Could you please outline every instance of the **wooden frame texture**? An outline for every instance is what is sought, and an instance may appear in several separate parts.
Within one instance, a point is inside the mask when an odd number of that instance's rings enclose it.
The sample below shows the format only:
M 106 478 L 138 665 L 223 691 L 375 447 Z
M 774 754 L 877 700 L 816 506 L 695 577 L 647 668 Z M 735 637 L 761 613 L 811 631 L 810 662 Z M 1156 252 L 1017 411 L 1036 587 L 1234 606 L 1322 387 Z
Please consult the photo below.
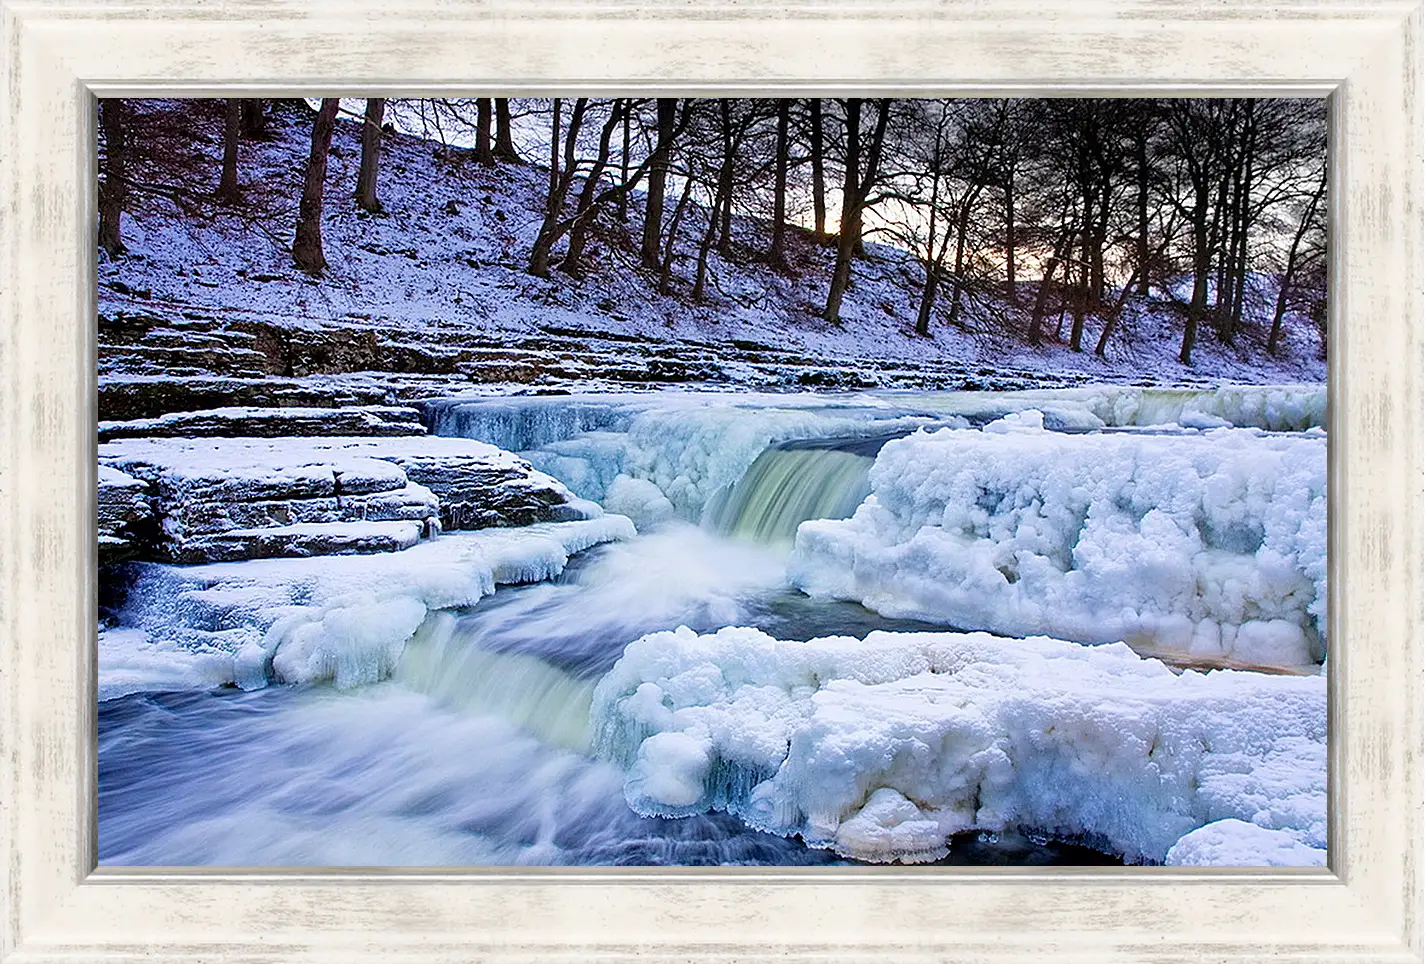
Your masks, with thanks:
M 1105 0 L 850 0 L 682 0 L 676 3 L 483 0 L 0 0 L 0 114 L 0 720 L 0 835 L 4 879 L 0 959 L 185 961 L 636 960 L 1123 961 L 1420 961 L 1422 952 L 1422 459 L 1421 4 L 1414 2 L 1109 2 Z M 650 92 L 716 94 L 861 92 L 1027 94 L 1108 92 L 1305 94 L 1332 98 L 1330 870 L 1290 872 L 1147 868 L 636 871 L 96 871 L 94 858 L 95 96 L 232 94 Z

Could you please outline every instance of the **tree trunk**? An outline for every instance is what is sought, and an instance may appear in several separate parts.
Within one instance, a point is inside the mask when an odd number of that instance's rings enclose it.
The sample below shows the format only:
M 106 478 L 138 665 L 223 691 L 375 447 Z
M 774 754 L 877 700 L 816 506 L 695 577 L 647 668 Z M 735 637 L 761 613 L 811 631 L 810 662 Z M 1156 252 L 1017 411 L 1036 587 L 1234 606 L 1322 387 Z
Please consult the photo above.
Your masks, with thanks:
M 1138 180 L 1137 211 L 1137 257 L 1139 265 L 1138 276 L 1138 294 L 1145 299 L 1150 295 L 1150 281 L 1149 262 L 1150 258 L 1149 235 L 1149 174 L 1147 158 L 1147 131 L 1140 129 L 1135 143 L 1136 159 L 1136 171 Z
M 1089 303 L 1096 311 L 1102 303 L 1106 282 L 1104 251 L 1107 245 L 1108 224 L 1111 205 L 1111 183 L 1106 177 L 1099 186 L 1097 215 L 1092 232 L 1092 243 L 1089 260 L 1090 270 L 1090 294 Z
M 477 112 L 475 158 L 478 163 L 487 166 L 493 166 L 495 162 L 492 137 L 493 109 L 491 98 L 478 98 L 476 102 Z
M 1183 340 L 1179 356 L 1180 364 L 1191 365 L 1191 355 L 1195 342 L 1199 323 L 1206 310 L 1208 283 L 1211 270 L 1211 253 L 1208 218 L 1208 184 L 1204 175 L 1196 186 L 1193 229 L 1194 237 L 1194 285 L 1185 323 Z
M 820 243 L 826 236 L 826 210 L 824 152 L 824 139 L 822 123 L 822 100 L 814 98 L 810 100 L 810 155 L 812 174 L 812 195 L 814 222 L 814 239 Z
M 1323 176 L 1305 211 L 1295 233 L 1290 247 L 1286 266 L 1277 295 L 1267 347 L 1269 353 L 1275 354 L 1279 346 L 1283 321 L 1288 299 L 1288 292 L 1294 276 L 1301 243 L 1326 189 L 1327 179 L 1323 170 Z
M 556 197 L 560 180 L 560 153 L 561 141 L 560 118 L 562 102 L 560 98 L 554 98 L 552 105 L 552 122 L 551 129 L 549 179 L 546 201 L 546 214 L 556 211 Z
M 846 146 L 841 221 L 838 233 L 837 257 L 823 317 L 827 323 L 840 324 L 840 307 L 850 280 L 851 261 L 854 254 L 854 242 L 859 233 L 854 223 L 856 216 L 855 196 L 859 185 L 860 143 L 860 119 L 861 99 L 851 97 L 846 104 Z
M 561 269 L 574 276 L 582 271 L 582 260 L 589 230 L 595 221 L 598 213 L 596 199 L 599 184 L 607 168 L 612 151 L 612 138 L 626 108 L 626 101 L 617 98 L 610 107 L 610 114 L 601 131 L 598 155 L 590 171 L 586 176 L 578 199 L 573 222 L 570 228 L 568 248 Z
M 1098 198 L 1091 184 L 1083 187 L 1084 218 L 1081 235 L 1082 270 L 1079 287 L 1081 296 L 1077 299 L 1080 304 L 1086 304 L 1095 280 L 1093 269 L 1097 222 L 1097 212 L 1094 206 Z
M 620 184 L 627 185 L 629 180 L 630 165 L 631 129 L 632 105 L 624 112 L 622 125 L 621 174 Z M 618 198 L 618 219 L 621 224 L 627 221 L 629 191 L 624 191 Z
M 99 209 L 98 243 L 112 257 L 117 257 L 125 253 L 121 238 L 121 220 L 123 207 L 127 197 L 126 165 L 127 155 L 125 115 L 125 105 L 121 99 L 106 98 L 99 101 L 100 119 L 105 141 L 104 181 L 100 188 Z
M 1083 251 L 1084 258 L 1079 270 L 1079 284 L 1074 296 L 1072 323 L 1070 335 L 1070 345 L 1072 351 L 1082 352 L 1082 337 L 1086 312 L 1091 294 L 1091 274 L 1089 244 L 1085 243 Z M 1085 238 L 1092 234 L 1092 228 L 1085 227 Z
M 708 263 L 709 255 L 714 245 L 723 197 L 718 193 L 710 210 L 708 222 L 699 246 L 696 264 L 694 285 L 692 293 L 693 300 L 700 303 L 704 301 L 708 271 Z
M 586 103 L 586 98 L 577 98 L 571 114 L 569 128 L 563 139 L 563 155 L 566 162 L 561 166 L 561 126 L 560 119 L 562 100 L 556 97 L 553 101 L 553 114 L 551 127 L 549 184 L 546 202 L 545 217 L 532 248 L 528 271 L 532 275 L 548 278 L 553 246 L 558 239 L 557 228 L 574 171 L 574 153 Z
M 925 337 L 929 337 L 929 326 L 932 315 L 936 293 L 940 282 L 940 267 L 932 262 L 926 264 L 926 273 L 917 309 L 917 315 L 915 330 L 917 334 Z
M 224 134 L 224 150 L 218 198 L 224 203 L 233 204 L 238 202 L 240 198 L 238 178 L 238 148 L 241 124 L 241 100 L 229 97 L 226 102 L 226 112 Z
M 956 248 L 955 265 L 951 289 L 951 300 L 948 324 L 952 327 L 958 326 L 961 309 L 963 285 L 964 258 L 971 210 L 978 192 L 966 198 L 956 228 Z
M 1042 323 L 1045 312 L 1049 290 L 1052 286 L 1053 278 L 1059 267 L 1060 263 L 1067 255 L 1073 234 L 1072 226 L 1067 228 L 1056 242 L 1054 249 L 1042 275 L 1036 295 L 1027 338 L 1030 345 L 1038 347 L 1042 339 Z
M 837 258 L 823 318 L 828 324 L 840 324 L 840 306 L 850 282 L 851 264 L 860 238 L 862 217 L 866 198 L 876 179 L 889 115 L 889 101 L 882 100 L 878 106 L 877 123 L 866 151 L 865 173 L 861 172 L 860 116 L 861 100 L 852 98 L 847 101 L 846 173 L 843 190 L 842 214 L 837 246 Z
M 644 266 L 651 269 L 658 269 L 660 260 L 660 243 L 665 190 L 677 104 L 676 98 L 659 98 L 657 102 L 657 114 L 658 136 L 649 169 L 641 250 L 641 256 Z
M 259 138 L 266 135 L 266 123 L 265 102 L 261 99 L 243 99 L 242 104 L 242 135 L 251 138 Z
M 1005 293 L 1010 305 L 1018 305 L 1016 275 L 1016 223 L 1014 169 L 1012 165 L 1007 170 L 1005 191 L 1006 209 L 1006 286 Z
M 1247 100 L 1246 109 L 1247 135 L 1242 170 L 1242 178 L 1237 225 L 1237 247 L 1234 262 L 1234 287 L 1230 330 L 1234 335 L 1242 326 L 1248 269 L 1249 237 L 1252 218 L 1252 200 L 1256 147 L 1255 101 Z
M 720 100 L 723 146 L 723 157 L 719 175 L 719 185 L 718 189 L 724 200 L 719 219 L 717 249 L 720 254 L 725 256 L 729 254 L 731 227 L 733 169 L 735 158 L 731 102 L 726 99 Z
M 362 150 L 356 190 L 356 203 L 367 212 L 377 213 L 383 210 L 377 194 L 377 183 L 382 145 L 384 109 L 387 101 L 383 98 L 367 98 L 361 140 Z
M 495 136 L 494 155 L 498 160 L 513 163 L 519 163 L 521 159 L 513 144 L 512 133 L 512 125 L 509 98 L 495 98 L 494 102 L 495 114 Z
M 323 251 L 321 230 L 324 184 L 331 139 L 339 104 L 339 98 L 324 98 L 314 120 L 309 157 L 299 211 L 299 217 L 292 251 L 295 264 L 303 270 L 317 275 L 328 266 Z
M 660 295 L 670 293 L 674 265 L 676 240 L 681 222 L 690 198 L 693 178 L 685 178 L 683 187 L 670 221 L 663 249 L 658 288 Z
M 932 188 L 927 220 L 927 241 L 925 257 L 925 275 L 918 307 L 915 331 L 919 336 L 929 337 L 929 326 L 940 278 L 940 269 L 946 241 L 941 241 L 940 250 L 937 257 L 937 213 L 939 209 L 940 173 L 938 155 L 931 173 Z
M 789 118 L 790 102 L 786 99 L 778 99 L 777 120 L 774 201 L 771 248 L 768 259 L 775 268 L 783 271 L 786 267 L 785 251 L 787 184 L 789 161 Z

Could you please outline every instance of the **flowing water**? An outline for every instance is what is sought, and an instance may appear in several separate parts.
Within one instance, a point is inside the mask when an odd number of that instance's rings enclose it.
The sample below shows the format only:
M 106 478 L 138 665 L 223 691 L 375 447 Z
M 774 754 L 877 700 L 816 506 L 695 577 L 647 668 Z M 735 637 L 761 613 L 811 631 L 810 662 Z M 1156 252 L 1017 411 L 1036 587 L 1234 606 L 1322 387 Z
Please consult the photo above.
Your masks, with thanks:
M 804 437 L 771 442 L 719 435 L 709 457 L 742 460 L 734 479 L 701 505 L 644 527 L 637 539 L 584 552 L 554 581 L 500 590 L 470 609 L 432 613 L 410 641 L 392 680 L 347 692 L 324 686 L 133 695 L 99 707 L 99 854 L 102 864 L 225 865 L 826 864 L 832 855 L 749 829 L 725 813 L 672 819 L 640 817 L 624 803 L 621 770 L 589 757 L 589 707 L 594 687 L 631 641 L 649 632 L 687 626 L 702 632 L 730 625 L 757 626 L 784 640 L 935 626 L 881 617 L 855 604 L 813 601 L 785 586 L 783 562 L 800 521 L 849 516 L 868 493 L 867 475 L 879 446 L 906 426 L 887 431 L 885 412 L 861 413 L 866 431 L 847 437 L 842 410 L 836 436 L 810 437 L 800 414 L 784 420 Z M 606 452 L 610 433 L 629 429 L 637 416 L 618 404 L 540 401 L 440 413 L 432 421 L 443 433 L 466 434 L 526 450 L 599 438 Z M 1085 852 L 1027 838 L 978 836 L 954 850 L 953 859 L 978 863 L 1091 863 Z

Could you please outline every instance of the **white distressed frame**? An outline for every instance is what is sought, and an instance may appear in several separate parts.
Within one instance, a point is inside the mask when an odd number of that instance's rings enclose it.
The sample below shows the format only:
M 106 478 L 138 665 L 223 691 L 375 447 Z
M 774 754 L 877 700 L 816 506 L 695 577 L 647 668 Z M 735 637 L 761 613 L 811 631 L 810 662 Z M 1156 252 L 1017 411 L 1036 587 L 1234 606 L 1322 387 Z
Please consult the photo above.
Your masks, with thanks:
M 661 10 L 648 0 L 471 0 L 212 0 L 0 0 L 4 60 L 0 84 L 0 526 L 0 849 L 4 849 L 0 960 L 268 961 L 555 960 L 733 961 L 758 959 L 924 961 L 1420 961 L 1422 952 L 1422 629 L 1421 5 L 1417 2 L 1285 2 L 1232 5 L 1206 0 L 876 0 L 682 0 Z M 1301 93 L 1332 96 L 1331 489 L 1331 870 L 1300 873 L 1155 869 L 902 869 L 812 870 L 133 872 L 94 869 L 94 94 L 221 94 L 242 93 L 726 93 L 1025 93 L 1120 91 Z

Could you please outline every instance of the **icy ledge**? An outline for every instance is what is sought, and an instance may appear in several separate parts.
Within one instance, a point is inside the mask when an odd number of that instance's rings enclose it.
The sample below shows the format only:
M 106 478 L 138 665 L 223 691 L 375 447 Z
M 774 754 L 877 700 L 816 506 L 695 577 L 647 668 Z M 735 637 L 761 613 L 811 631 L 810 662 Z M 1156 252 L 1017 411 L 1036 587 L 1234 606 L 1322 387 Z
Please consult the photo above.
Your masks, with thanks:
M 1017 636 L 1041 634 L 1087 643 L 1125 640 L 1142 653 L 1215 664 L 1313 671 L 1325 654 L 1326 556 L 1326 437 L 1320 432 L 1273 436 L 1254 429 L 1219 429 L 1206 432 L 1067 434 L 1044 431 L 1037 410 L 1007 416 L 979 431 L 922 432 L 884 445 L 870 474 L 873 493 L 849 520 L 804 522 L 788 569 L 791 582 L 813 596 L 855 600 L 880 613 Z
M 135 578 L 120 616 L 121 628 L 99 631 L 99 700 L 139 691 L 205 688 L 234 682 L 246 689 L 262 688 L 272 679 L 282 682 L 332 681 L 341 688 L 377 682 L 391 673 L 406 644 L 431 611 L 472 605 L 498 585 L 539 581 L 562 573 L 570 555 L 601 543 L 633 538 L 633 525 L 623 516 L 606 515 L 587 520 L 443 535 L 403 551 L 374 555 L 270 559 L 187 567 L 150 563 L 134 564 Z
M 1020 826 L 1109 848 L 1131 861 L 1227 862 L 1248 865 L 1290 862 L 1324 864 L 1326 826 L 1326 692 L 1324 676 L 1292 677 L 1233 671 L 1175 673 L 1159 661 L 1139 657 L 1123 644 L 1088 647 L 1046 638 L 1007 640 L 984 633 L 872 633 L 863 641 L 841 637 L 786 643 L 745 627 L 699 636 L 688 629 L 652 634 L 633 643 L 595 691 L 592 714 L 596 752 L 626 769 L 625 796 L 640 814 L 678 816 L 723 808 L 756 827 L 867 861 L 931 861 L 947 854 L 947 836 L 958 831 Z

